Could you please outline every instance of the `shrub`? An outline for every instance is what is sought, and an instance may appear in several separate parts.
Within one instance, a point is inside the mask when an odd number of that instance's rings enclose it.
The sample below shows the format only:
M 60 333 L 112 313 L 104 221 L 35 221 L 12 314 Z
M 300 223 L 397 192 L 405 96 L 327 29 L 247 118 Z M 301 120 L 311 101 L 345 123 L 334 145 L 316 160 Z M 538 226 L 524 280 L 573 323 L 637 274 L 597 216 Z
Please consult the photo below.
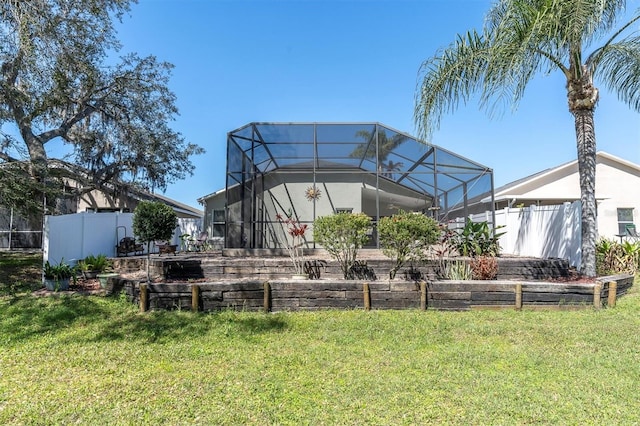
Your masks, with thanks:
M 175 211 L 167 205 L 159 202 L 154 202 L 142 201 L 136 207 L 134 211 L 133 222 L 133 232 L 140 241 L 147 243 L 147 280 L 150 281 L 149 266 L 150 245 L 152 241 L 160 240 L 161 241 L 166 241 L 170 240 L 177 225 L 177 217 Z
M 90 254 L 83 259 L 78 262 L 78 265 L 81 271 L 95 271 L 99 273 L 102 273 L 108 270 L 111 266 L 111 262 L 109 258 L 104 254 L 100 254 L 96 256 Z
M 430 245 L 434 244 L 439 238 L 440 232 L 438 224 L 435 220 L 420 213 L 407 212 L 401 211 L 390 217 L 381 218 L 378 227 L 379 238 L 385 255 L 396 262 L 389 273 L 390 280 L 394 278 L 398 270 L 407 262 L 411 262 L 422 259 L 426 256 L 426 251 Z
M 370 219 L 365 213 L 340 213 L 332 215 L 317 218 L 314 222 L 314 240 L 322 246 L 327 252 L 339 262 L 344 278 L 347 279 L 350 277 L 350 271 L 356 260 L 358 250 L 369 240 L 368 232 L 371 227 Z
M 624 272 L 634 274 L 637 272 L 640 260 L 640 244 L 627 241 L 620 243 L 602 238 L 596 243 L 596 271 L 597 275 L 610 275 Z
M 470 219 L 468 219 L 463 229 L 453 233 L 451 236 L 451 242 L 461 256 L 469 256 L 473 257 L 482 255 L 495 256 L 499 254 L 499 248 L 498 239 L 505 233 L 493 233 L 489 227 L 488 222 L 474 222 Z
M 473 279 L 480 280 L 493 280 L 497 278 L 498 268 L 498 264 L 496 258 L 492 256 L 480 256 L 473 258 L 470 262 L 470 266 L 472 274 Z

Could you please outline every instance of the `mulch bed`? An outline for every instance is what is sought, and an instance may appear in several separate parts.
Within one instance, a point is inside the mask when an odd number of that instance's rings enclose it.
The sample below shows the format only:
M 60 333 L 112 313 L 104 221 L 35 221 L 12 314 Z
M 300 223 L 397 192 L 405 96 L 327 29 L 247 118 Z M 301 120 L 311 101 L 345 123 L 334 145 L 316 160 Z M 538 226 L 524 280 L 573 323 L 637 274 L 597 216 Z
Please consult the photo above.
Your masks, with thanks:
M 78 279 L 75 284 L 71 283 L 68 291 L 50 291 L 43 287 L 33 292 L 33 295 L 38 296 L 61 295 L 63 294 L 68 295 L 101 295 L 105 293 L 104 289 L 101 287 L 98 279 Z

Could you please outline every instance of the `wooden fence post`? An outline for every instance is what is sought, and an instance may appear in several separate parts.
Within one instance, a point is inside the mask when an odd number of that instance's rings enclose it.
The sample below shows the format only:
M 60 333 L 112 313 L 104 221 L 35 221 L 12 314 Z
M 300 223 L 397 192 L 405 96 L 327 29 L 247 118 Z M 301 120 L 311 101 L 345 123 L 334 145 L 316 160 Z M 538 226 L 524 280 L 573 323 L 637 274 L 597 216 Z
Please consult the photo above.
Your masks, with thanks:
M 148 289 L 147 284 L 141 283 L 140 285 L 140 289 L 139 302 L 140 312 L 145 312 L 147 311 L 148 301 Z
M 369 284 L 364 282 L 363 287 L 364 308 L 364 309 L 368 311 L 371 309 L 371 301 Z
M 192 302 L 191 300 L 192 307 L 192 311 L 194 312 L 198 312 L 199 310 L 199 305 L 200 287 L 197 285 L 192 285 Z
M 270 302 L 271 298 L 271 294 L 270 285 L 268 281 L 264 283 L 264 293 L 263 308 L 265 313 L 268 313 L 271 309 L 271 304 Z
M 616 281 L 612 281 L 608 283 L 608 295 L 607 308 L 611 308 L 615 307 L 616 303 L 617 289 L 617 283 Z
M 420 284 L 420 293 L 421 291 L 420 300 L 420 307 L 423 311 L 427 309 L 427 284 L 425 281 L 421 281 Z
M 521 283 L 517 283 L 515 289 L 515 309 L 520 310 L 522 309 L 522 285 Z
M 601 307 L 601 290 L 602 288 L 600 283 L 596 283 L 594 287 L 594 291 L 593 304 L 595 309 L 600 309 Z

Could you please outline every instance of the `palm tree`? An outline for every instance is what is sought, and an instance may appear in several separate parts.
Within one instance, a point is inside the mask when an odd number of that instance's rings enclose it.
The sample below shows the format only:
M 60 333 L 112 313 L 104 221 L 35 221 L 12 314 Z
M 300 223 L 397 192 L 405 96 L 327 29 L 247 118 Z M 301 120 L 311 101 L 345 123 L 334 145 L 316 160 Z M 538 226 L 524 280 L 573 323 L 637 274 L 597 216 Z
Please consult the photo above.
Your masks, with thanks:
M 455 42 L 422 64 L 419 84 L 416 95 L 415 118 L 419 133 L 426 139 L 438 128 L 443 113 L 453 111 L 461 100 L 466 103 L 475 92 L 480 92 L 480 106 L 491 111 L 501 100 L 515 106 L 523 96 L 526 87 L 536 74 L 559 70 L 565 75 L 569 111 L 574 115 L 582 209 L 582 257 L 581 272 L 588 277 L 595 276 L 596 216 L 595 183 L 596 140 L 594 129 L 594 111 L 599 98 L 599 91 L 594 85 L 594 78 L 616 93 L 620 99 L 636 111 L 640 111 L 640 37 L 637 31 L 630 31 L 631 25 L 640 19 L 638 12 L 628 23 L 618 26 L 618 22 L 625 11 L 626 0 L 498 0 L 489 12 L 482 32 L 472 31 L 458 36 Z M 592 48 L 595 42 L 604 40 L 602 44 Z
M 399 171 L 403 164 L 402 162 L 394 162 L 390 159 L 388 163 L 385 163 L 390 153 L 396 148 L 408 140 L 408 136 L 401 134 L 396 134 L 389 138 L 385 132 L 378 129 L 377 133 L 378 139 L 378 158 L 379 170 L 382 176 L 393 178 L 393 172 Z M 357 137 L 362 137 L 366 142 L 357 146 L 348 156 L 352 158 L 361 158 L 376 159 L 376 143 L 370 143 L 373 134 L 366 130 L 361 130 L 355 133 Z

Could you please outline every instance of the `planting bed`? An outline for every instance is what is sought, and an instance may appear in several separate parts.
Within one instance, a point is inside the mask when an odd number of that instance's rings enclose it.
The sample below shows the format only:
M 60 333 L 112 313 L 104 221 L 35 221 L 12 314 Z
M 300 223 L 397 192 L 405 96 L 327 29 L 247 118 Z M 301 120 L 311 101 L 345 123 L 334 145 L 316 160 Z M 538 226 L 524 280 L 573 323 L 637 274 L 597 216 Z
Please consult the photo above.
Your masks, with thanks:
M 632 275 L 604 277 L 588 282 L 578 282 L 573 279 L 574 273 L 566 261 L 559 259 L 542 260 L 529 258 L 503 257 L 498 259 L 498 279 L 490 281 L 439 281 L 435 279 L 436 261 L 418 265 L 420 273 L 416 274 L 408 268 L 399 272 L 396 280 L 387 280 L 387 274 L 393 262 L 375 253 L 363 256 L 356 280 L 343 280 L 338 264 L 316 254 L 308 257 L 310 270 L 319 279 L 295 280 L 287 278 L 293 273 L 288 257 L 274 257 L 181 255 L 168 257 L 152 257 L 151 269 L 156 282 L 142 285 L 140 280 L 120 280 L 115 287 L 123 286 L 130 301 L 141 305 L 141 309 L 190 309 L 207 311 L 226 309 L 266 311 L 335 309 L 431 309 L 454 310 L 515 308 L 529 309 L 534 308 L 571 309 L 607 305 L 626 292 L 633 282 Z M 136 266 L 133 259 L 127 259 L 126 270 L 144 269 L 142 265 Z M 609 290 L 611 281 L 616 283 L 615 289 Z

